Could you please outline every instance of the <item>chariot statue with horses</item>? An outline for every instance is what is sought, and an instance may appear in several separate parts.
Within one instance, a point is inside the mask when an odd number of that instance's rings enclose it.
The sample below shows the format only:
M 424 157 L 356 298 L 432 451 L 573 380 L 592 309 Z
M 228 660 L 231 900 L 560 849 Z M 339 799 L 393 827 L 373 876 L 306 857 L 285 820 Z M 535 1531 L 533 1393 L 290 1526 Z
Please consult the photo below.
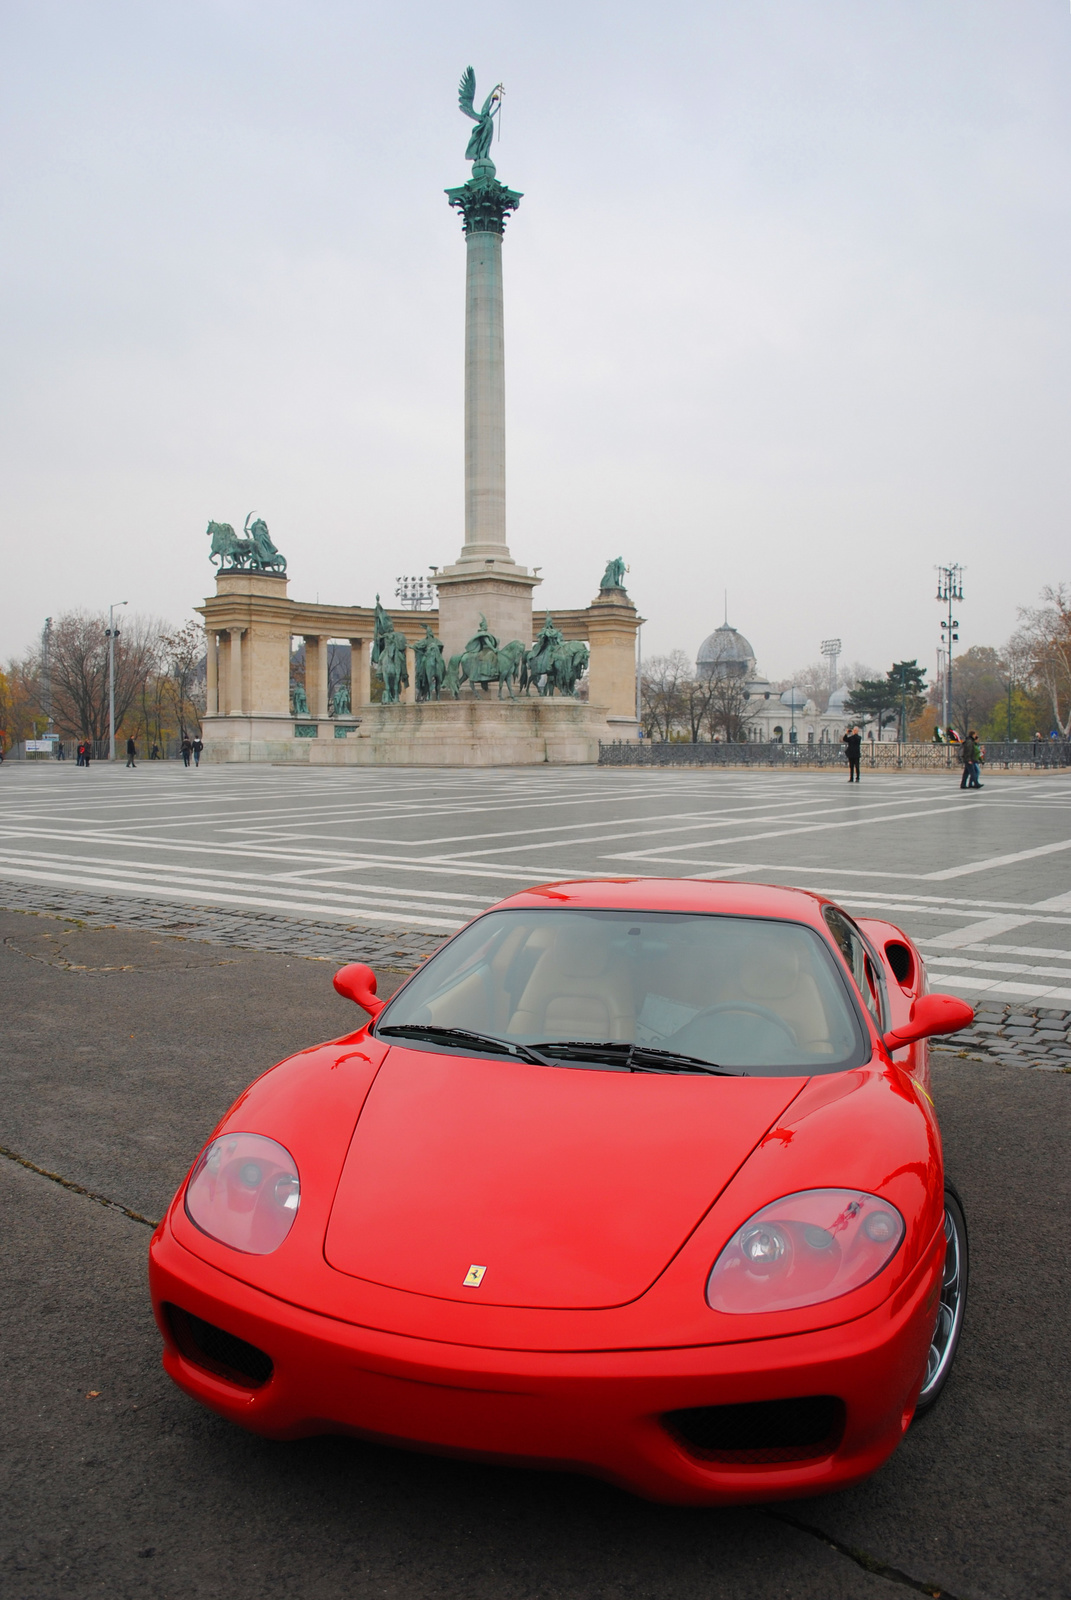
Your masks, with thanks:
M 250 526 L 251 512 L 247 516 L 243 530 L 244 537 L 238 537 L 230 524 L 210 521 L 206 531 L 211 540 L 210 560 L 214 565 L 218 556 L 220 571 L 243 571 L 285 574 L 287 563 L 270 538 L 266 521 L 258 517 Z

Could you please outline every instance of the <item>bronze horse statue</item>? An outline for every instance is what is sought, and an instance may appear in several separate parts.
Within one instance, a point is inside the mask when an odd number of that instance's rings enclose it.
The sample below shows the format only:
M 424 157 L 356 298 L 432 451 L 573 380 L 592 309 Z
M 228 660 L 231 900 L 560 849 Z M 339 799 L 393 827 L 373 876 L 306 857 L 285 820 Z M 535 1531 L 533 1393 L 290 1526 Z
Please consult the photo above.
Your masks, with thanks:
M 504 684 L 511 700 L 516 700 L 513 685 L 517 682 L 525 653 L 522 643 L 514 639 L 502 648 L 496 648 L 489 645 L 477 650 L 468 649 L 452 657 L 446 670 L 445 687 L 456 699 L 464 682 L 482 686 L 485 694 L 489 693 L 490 683 L 498 682 L 498 698 L 502 700 Z
M 383 683 L 382 704 L 395 704 L 399 702 L 401 689 L 409 684 L 406 656 L 406 636 L 395 630 L 393 623 L 382 607 L 377 594 L 374 621 L 373 648 L 371 654 L 371 664 L 378 667 Z
M 522 665 L 520 681 L 521 689 L 527 694 L 531 685 L 535 684 L 540 695 L 544 697 L 554 696 L 555 691 L 562 696 L 576 697 L 577 685 L 587 668 L 590 656 L 588 645 L 581 641 L 559 639 L 539 642 L 525 655 Z

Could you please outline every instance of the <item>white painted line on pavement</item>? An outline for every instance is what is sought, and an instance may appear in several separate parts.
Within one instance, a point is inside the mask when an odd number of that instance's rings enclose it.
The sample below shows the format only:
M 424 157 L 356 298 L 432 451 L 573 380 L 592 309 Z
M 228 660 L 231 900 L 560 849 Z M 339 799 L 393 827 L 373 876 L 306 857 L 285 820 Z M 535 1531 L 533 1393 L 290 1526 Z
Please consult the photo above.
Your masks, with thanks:
M 203 904 L 207 901 L 224 905 L 236 905 L 254 909 L 282 911 L 351 922 L 377 922 L 401 927 L 414 926 L 421 929 L 453 931 L 467 921 L 472 913 L 467 912 L 456 919 L 422 917 L 374 910 L 362 905 L 344 906 L 302 902 L 213 890 L 209 893 L 175 886 L 133 885 L 129 882 L 100 876 L 61 875 L 7 868 L 4 876 L 38 882 L 48 882 L 68 888 L 73 886 L 122 893 L 125 897 Z
M 980 991 L 995 997 L 1004 996 L 1023 1001 L 1047 1000 L 1071 1005 L 1071 988 L 1051 988 L 1019 983 L 1003 982 L 947 972 L 930 972 L 935 984 L 947 985 L 972 991 Z
M 997 916 L 981 921 L 977 921 L 958 929 L 951 930 L 929 941 L 933 947 L 954 947 L 976 943 L 1010 931 L 1031 921 L 1031 916 Z
M 1071 840 L 1066 840 L 1016 852 L 930 872 L 924 875 L 930 881 L 942 881 L 985 871 L 1050 854 L 1071 850 Z

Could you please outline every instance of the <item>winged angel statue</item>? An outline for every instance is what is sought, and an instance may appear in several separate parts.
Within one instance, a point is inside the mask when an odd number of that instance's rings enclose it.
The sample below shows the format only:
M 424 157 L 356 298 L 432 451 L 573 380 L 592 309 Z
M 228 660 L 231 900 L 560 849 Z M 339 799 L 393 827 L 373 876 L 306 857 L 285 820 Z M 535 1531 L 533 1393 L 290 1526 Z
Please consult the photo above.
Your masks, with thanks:
M 477 125 L 472 131 L 465 154 L 465 159 L 473 162 L 489 159 L 489 151 L 494 131 L 493 118 L 501 107 L 503 88 L 501 83 L 495 86 L 485 101 L 479 114 L 474 107 L 476 82 L 474 69 L 470 64 L 459 82 L 459 105 L 462 113 L 473 120 Z

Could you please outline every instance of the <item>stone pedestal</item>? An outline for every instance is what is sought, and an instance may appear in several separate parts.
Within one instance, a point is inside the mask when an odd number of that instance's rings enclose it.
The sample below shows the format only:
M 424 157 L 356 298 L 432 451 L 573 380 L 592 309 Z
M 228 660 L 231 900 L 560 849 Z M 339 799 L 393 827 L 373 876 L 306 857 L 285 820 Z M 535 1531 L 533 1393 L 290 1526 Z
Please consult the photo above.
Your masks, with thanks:
M 466 700 L 364 707 L 359 718 L 206 717 L 203 722 L 204 759 L 213 763 L 228 762 L 347 766 L 486 767 L 543 764 L 596 764 L 600 740 L 615 736 L 607 724 L 607 709 L 568 699 L 524 698 L 498 701 L 493 690 L 490 696 Z
M 637 632 L 639 620 L 635 606 L 623 589 L 601 590 L 588 609 L 588 640 L 590 651 L 588 680 L 590 702 L 608 706 L 612 738 L 631 739 L 638 737 L 639 724 L 636 715 L 637 659 Z
M 502 646 L 518 638 L 527 650 L 533 639 L 532 610 L 532 591 L 542 580 L 512 562 L 506 551 L 506 559 L 475 562 L 461 559 L 437 575 L 439 632 L 447 661 L 462 650 L 476 632 L 481 614 Z
M 218 573 L 216 603 L 206 621 L 209 668 L 209 710 L 232 715 L 289 714 L 290 643 L 291 629 L 286 577 L 242 571 Z

